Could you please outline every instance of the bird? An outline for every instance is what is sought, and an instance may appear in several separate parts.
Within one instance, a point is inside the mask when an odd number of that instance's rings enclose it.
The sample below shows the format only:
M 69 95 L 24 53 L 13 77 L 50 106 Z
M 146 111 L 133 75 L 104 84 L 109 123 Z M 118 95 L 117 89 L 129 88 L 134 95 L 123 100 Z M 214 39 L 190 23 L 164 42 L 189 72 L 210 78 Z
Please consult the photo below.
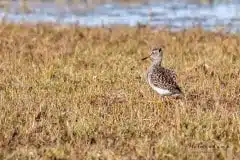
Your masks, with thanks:
M 162 67 L 163 52 L 162 48 L 154 48 L 147 57 L 141 59 L 144 60 L 150 58 L 152 59 L 152 63 L 150 67 L 148 68 L 147 73 L 147 81 L 151 88 L 157 92 L 161 97 L 168 96 L 178 97 L 182 95 L 183 93 L 176 81 L 177 77 L 175 72 L 172 70 Z

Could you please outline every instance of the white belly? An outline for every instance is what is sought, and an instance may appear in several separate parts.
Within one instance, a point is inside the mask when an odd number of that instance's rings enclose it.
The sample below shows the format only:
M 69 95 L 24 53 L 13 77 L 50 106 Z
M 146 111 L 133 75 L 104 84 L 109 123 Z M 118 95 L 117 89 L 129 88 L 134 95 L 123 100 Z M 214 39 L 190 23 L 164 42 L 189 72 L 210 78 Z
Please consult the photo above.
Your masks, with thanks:
M 173 94 L 168 90 L 166 89 L 163 89 L 156 87 L 152 85 L 150 85 L 153 89 L 161 95 L 164 96 L 168 96 Z

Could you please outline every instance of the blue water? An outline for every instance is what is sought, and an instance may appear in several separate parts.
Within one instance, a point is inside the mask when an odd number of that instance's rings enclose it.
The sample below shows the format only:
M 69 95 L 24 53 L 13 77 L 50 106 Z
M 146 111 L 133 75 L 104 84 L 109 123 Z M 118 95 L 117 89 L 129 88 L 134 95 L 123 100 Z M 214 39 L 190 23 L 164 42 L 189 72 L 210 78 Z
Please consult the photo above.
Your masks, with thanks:
M 3 18 L 10 22 L 18 23 L 23 21 L 26 22 L 55 22 L 65 24 L 78 24 L 88 26 L 108 26 L 121 24 L 133 26 L 140 24 L 147 24 L 159 28 L 168 26 L 175 30 L 189 28 L 199 25 L 207 29 L 214 30 L 218 27 L 223 27 L 227 30 L 234 32 L 239 32 L 240 28 L 240 2 L 235 0 L 227 3 L 222 2 L 214 4 L 198 4 L 173 1 L 164 2 L 150 2 L 147 4 L 134 4 L 122 5 L 118 3 L 101 4 L 96 6 L 91 9 L 86 9 L 86 5 L 82 4 L 76 5 L 60 5 L 53 2 L 41 2 L 29 1 L 28 6 L 31 10 L 31 12 L 25 13 L 19 11 L 20 6 L 19 2 L 15 1 L 11 2 L 9 9 L 6 11 L 0 8 L 0 18 Z

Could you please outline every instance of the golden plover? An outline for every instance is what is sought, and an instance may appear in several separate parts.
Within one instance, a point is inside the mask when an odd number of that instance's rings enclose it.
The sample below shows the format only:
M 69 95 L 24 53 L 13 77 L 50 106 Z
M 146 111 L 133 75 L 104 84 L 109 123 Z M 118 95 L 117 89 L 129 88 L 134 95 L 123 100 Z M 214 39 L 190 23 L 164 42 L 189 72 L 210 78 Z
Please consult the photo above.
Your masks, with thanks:
M 147 72 L 147 80 L 150 86 L 157 92 L 162 96 L 179 96 L 183 93 L 182 92 L 176 81 L 176 75 L 174 71 L 169 69 L 167 69 L 161 66 L 162 59 L 163 55 L 163 52 L 161 48 L 156 48 L 154 49 L 153 49 L 150 55 L 142 59 L 143 60 L 147 59 L 147 58 L 151 57 L 152 61 L 152 65 L 149 68 Z

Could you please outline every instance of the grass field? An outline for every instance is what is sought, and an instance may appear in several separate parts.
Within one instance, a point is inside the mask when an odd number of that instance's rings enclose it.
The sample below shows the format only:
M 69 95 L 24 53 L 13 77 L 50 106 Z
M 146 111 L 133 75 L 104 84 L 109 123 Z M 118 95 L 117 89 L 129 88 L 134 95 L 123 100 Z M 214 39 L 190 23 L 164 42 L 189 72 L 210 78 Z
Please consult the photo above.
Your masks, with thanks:
M 40 24 L 36 25 L 14 25 L 0 24 L 0 137 L 0 159 L 228 159 L 240 157 L 240 149 L 240 36 L 220 33 L 207 32 L 200 29 L 195 29 L 179 32 L 171 32 L 167 30 L 154 31 L 147 27 L 130 28 L 122 26 L 117 26 L 110 29 L 106 28 L 79 28 L 75 26 L 63 27 L 55 25 Z M 178 75 L 178 82 L 185 94 L 184 98 L 179 100 L 169 99 L 164 101 L 150 88 L 146 82 L 144 73 L 150 64 L 150 60 L 141 62 L 141 58 L 149 54 L 151 48 L 157 46 L 164 47 L 164 58 L 163 65 L 176 71 Z

